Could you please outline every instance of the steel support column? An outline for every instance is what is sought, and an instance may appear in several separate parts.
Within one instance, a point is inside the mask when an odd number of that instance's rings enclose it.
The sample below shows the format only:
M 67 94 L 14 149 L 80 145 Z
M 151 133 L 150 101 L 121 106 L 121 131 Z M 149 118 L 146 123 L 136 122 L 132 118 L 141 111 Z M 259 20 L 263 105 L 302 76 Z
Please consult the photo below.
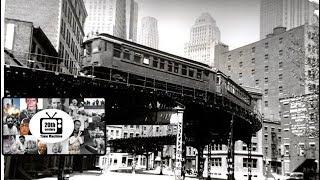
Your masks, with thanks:
M 252 150 L 251 137 L 247 143 L 248 155 L 248 180 L 251 180 L 252 178 L 252 163 L 253 165 L 252 158 Z
M 210 142 L 208 145 L 208 156 L 207 169 L 208 179 L 207 177 L 208 180 L 212 178 L 210 177 L 211 171 L 211 154 L 212 146 Z
M 176 115 L 175 113 L 177 120 L 177 130 L 176 147 L 176 154 L 175 171 L 175 175 L 179 178 L 177 179 L 182 179 L 182 176 L 184 176 L 184 164 L 186 163 L 183 163 L 185 157 L 183 157 L 183 111 L 182 109 L 178 109 Z
M 233 131 L 234 121 L 234 117 L 233 113 L 231 118 L 230 125 L 230 130 L 228 140 L 228 147 L 227 166 L 228 176 L 228 180 L 234 180 L 234 146 Z

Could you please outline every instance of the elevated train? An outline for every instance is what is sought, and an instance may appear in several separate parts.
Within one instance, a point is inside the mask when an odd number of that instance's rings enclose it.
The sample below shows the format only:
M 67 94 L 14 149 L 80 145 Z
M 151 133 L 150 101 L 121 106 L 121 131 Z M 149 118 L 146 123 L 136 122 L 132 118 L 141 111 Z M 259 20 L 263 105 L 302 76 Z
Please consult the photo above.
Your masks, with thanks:
M 85 53 L 82 64 L 83 67 L 82 72 L 93 77 L 103 79 L 134 85 L 163 90 L 174 93 L 179 93 L 185 96 L 191 96 L 198 98 L 207 99 L 209 94 L 213 94 L 217 97 L 223 97 L 236 104 L 237 108 L 245 109 L 247 113 L 257 115 L 258 112 L 254 112 L 254 106 L 253 99 L 245 89 L 238 85 L 227 76 L 221 72 L 212 68 L 208 65 L 185 58 L 174 55 L 158 50 L 125 40 L 106 34 L 100 34 L 86 40 L 83 44 Z

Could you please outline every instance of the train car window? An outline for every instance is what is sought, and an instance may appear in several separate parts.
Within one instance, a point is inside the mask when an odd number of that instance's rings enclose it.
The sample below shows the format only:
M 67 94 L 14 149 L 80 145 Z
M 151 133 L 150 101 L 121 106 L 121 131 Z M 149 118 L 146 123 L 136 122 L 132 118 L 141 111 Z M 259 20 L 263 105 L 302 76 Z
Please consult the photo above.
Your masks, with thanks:
M 141 63 L 141 58 L 142 58 L 141 54 L 135 53 L 134 56 L 134 61 L 138 63 Z
M 164 69 L 165 61 L 162 59 L 160 59 L 160 69 Z
M 194 77 L 194 69 L 193 68 L 189 68 L 189 77 Z
M 174 73 L 178 73 L 179 71 L 179 64 L 175 63 L 174 64 Z
M 158 59 L 154 58 L 153 59 L 153 65 L 152 63 L 153 67 L 158 68 L 158 63 L 159 63 Z
M 218 76 L 216 78 L 216 84 L 220 84 L 219 85 L 221 84 L 221 78 L 222 77 Z
M 92 42 L 90 42 L 86 44 L 85 47 L 86 51 L 86 55 L 91 55 L 92 51 Z
M 123 54 L 123 59 L 128 60 L 130 60 L 130 51 L 128 49 L 124 49 Z
M 202 71 L 201 70 L 197 70 L 197 79 L 202 79 Z
M 143 59 L 143 64 L 148 65 L 150 64 L 150 56 L 146 55 L 145 55 Z
M 121 46 L 117 44 L 114 44 L 113 49 L 113 56 L 119 58 L 120 58 L 121 54 Z M 106 47 L 105 47 L 107 50 L 107 41 L 105 44 Z
M 168 71 L 171 72 L 172 72 L 173 68 L 172 62 L 170 61 L 168 61 Z
M 182 65 L 182 75 L 187 75 L 187 66 L 186 65 Z
M 104 41 L 104 51 L 107 51 L 108 43 L 107 41 Z

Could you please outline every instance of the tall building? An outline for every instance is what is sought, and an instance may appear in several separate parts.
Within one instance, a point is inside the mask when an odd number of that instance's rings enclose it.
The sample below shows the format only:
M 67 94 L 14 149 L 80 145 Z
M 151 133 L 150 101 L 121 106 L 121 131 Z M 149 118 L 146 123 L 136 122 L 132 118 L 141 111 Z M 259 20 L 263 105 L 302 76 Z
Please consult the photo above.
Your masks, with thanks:
M 199 17 L 197 18 L 195 23 L 192 27 L 190 33 L 190 40 L 189 42 L 185 44 L 184 53 L 185 51 L 185 57 L 189 58 L 193 60 L 201 62 L 207 64 L 211 66 L 214 66 L 214 50 L 215 46 L 220 40 L 220 31 L 216 24 L 216 22 L 209 13 L 204 13 Z
M 8 18 L 32 22 L 34 26 L 41 28 L 48 38 L 54 47 L 58 52 L 60 57 L 64 59 L 64 64 L 69 69 L 69 73 L 76 74 L 80 71 L 82 51 L 81 45 L 84 35 L 83 27 L 87 14 L 83 1 L 69 0 L 10 0 L 5 2 L 5 17 Z
M 264 39 L 268 34 L 272 34 L 273 28 L 278 27 L 286 27 L 287 30 L 306 24 L 311 23 L 313 18 L 314 10 L 318 9 L 318 5 L 307 0 L 261 0 L 260 9 L 260 39 Z
M 138 15 L 138 3 L 137 3 L 133 0 L 126 0 L 126 35 L 127 35 L 126 39 L 135 42 L 137 42 L 137 33 Z
M 141 25 L 139 42 L 140 44 L 156 49 L 158 49 L 159 43 L 158 24 L 158 22 L 156 18 L 152 17 L 144 17 L 143 19 L 142 17 Z
M 287 175 L 293 172 L 304 172 L 305 174 L 304 179 L 317 179 L 315 175 L 319 173 L 319 138 L 318 134 L 319 130 L 319 123 L 317 123 L 317 119 L 319 119 L 319 114 L 317 106 L 318 96 L 313 94 L 306 94 L 306 95 L 291 97 L 281 98 L 280 100 L 282 115 L 281 114 L 282 128 L 282 138 L 283 136 L 282 150 L 281 154 L 283 158 L 282 164 L 282 168 L 283 174 Z
M 113 36 L 113 31 L 115 22 L 115 18 L 116 0 L 103 0 L 105 1 L 97 0 L 84 0 L 85 5 L 88 15 L 87 19 L 86 19 L 84 28 L 85 36 L 88 36 L 92 34 L 97 32 L 100 33 L 105 33 L 112 34 Z
M 85 23 L 85 35 L 90 36 L 97 33 L 107 33 L 118 37 L 136 42 L 137 32 L 138 7 L 138 4 L 133 0 L 85 0 L 85 6 L 88 12 L 88 17 Z
M 245 46 L 229 51 L 227 45 L 220 44 L 216 46 L 216 53 L 215 60 L 217 67 L 226 74 L 230 76 L 233 80 L 243 86 L 251 87 L 255 87 L 263 91 L 262 104 L 262 111 L 264 118 L 274 121 L 280 121 L 279 98 L 310 93 L 319 86 L 317 81 L 309 81 L 309 78 L 315 73 L 310 70 L 309 62 L 316 62 L 318 57 L 316 50 L 316 45 L 313 39 L 319 35 L 318 27 L 304 25 L 292 29 L 288 31 L 280 27 L 274 29 L 273 34 L 269 37 Z

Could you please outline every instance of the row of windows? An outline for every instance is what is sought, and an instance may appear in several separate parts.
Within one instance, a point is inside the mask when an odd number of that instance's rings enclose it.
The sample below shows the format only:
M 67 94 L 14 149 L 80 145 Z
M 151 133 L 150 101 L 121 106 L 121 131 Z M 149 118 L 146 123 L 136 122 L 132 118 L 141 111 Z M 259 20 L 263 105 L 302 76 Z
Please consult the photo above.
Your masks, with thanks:
M 81 43 L 82 43 L 83 39 L 81 32 L 81 30 L 79 26 L 77 26 L 77 22 L 74 16 L 72 16 L 73 14 L 70 6 L 69 8 L 66 1 L 63 1 L 62 7 L 62 11 L 67 19 L 70 26 L 72 30 L 75 35 L 78 42 Z M 66 31 L 66 27 L 65 23 L 67 23 L 63 21 L 63 17 L 62 20 L 61 26 L 65 26 L 63 27 L 61 27 L 63 31 L 61 31 L 63 36 L 65 36 L 64 34 L 65 29 Z
M 269 48 L 269 44 L 267 41 L 264 45 L 265 49 L 268 49 Z M 252 47 L 251 49 L 251 53 L 255 53 L 256 51 L 256 47 Z M 283 43 L 283 39 L 281 36 L 279 39 L 279 44 L 282 44 Z M 243 50 L 239 51 L 239 53 L 240 58 L 243 54 Z M 283 51 L 284 50 L 279 50 L 279 55 L 282 55 Z M 231 54 L 228 55 L 228 59 L 230 62 L 231 58 Z
M 253 151 L 257 151 L 257 143 L 252 143 L 251 146 L 251 150 Z M 243 151 L 247 151 L 248 149 L 247 148 L 247 144 L 243 143 L 242 149 Z
M 282 69 L 283 67 L 283 63 L 281 60 L 278 65 L 279 69 Z M 269 71 L 269 67 L 270 66 L 266 65 L 264 67 L 265 72 L 268 72 Z M 232 66 L 230 65 L 227 66 L 228 71 L 231 71 L 232 70 Z M 243 62 L 239 62 L 239 66 L 240 68 L 243 67 Z M 252 61 L 252 63 L 255 63 L 255 58 L 253 58 Z M 251 74 L 254 74 L 255 70 L 253 68 L 252 72 L 254 72 Z
M 131 50 L 127 49 L 121 49 L 121 47 L 115 45 L 113 51 L 114 58 L 115 57 L 120 58 L 142 64 L 147 66 L 151 66 L 155 68 L 157 68 L 161 70 L 165 70 L 169 72 L 180 74 L 186 76 L 192 77 L 193 78 L 202 79 L 203 73 L 203 71 L 186 65 L 175 62 L 173 61 L 175 60 L 170 60 L 153 56 L 149 54 L 144 54 L 140 52 L 135 52 Z

